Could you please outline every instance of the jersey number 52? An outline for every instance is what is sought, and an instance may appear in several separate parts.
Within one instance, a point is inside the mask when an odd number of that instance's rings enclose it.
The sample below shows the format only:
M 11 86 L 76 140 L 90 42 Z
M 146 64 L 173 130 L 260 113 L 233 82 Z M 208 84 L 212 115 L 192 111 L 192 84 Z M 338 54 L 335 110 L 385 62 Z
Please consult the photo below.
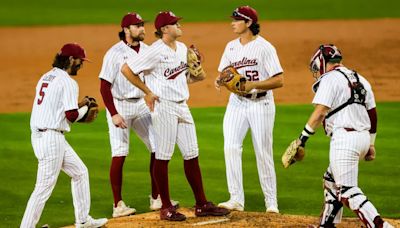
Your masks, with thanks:
M 40 105 L 41 105 L 41 104 L 43 101 L 45 94 L 44 89 L 48 87 L 48 83 L 42 83 L 39 93 L 39 99 L 38 97 L 37 104 Z
M 254 71 L 245 71 L 245 75 L 247 80 L 250 81 L 259 81 L 259 76 L 258 71 L 252 70 Z

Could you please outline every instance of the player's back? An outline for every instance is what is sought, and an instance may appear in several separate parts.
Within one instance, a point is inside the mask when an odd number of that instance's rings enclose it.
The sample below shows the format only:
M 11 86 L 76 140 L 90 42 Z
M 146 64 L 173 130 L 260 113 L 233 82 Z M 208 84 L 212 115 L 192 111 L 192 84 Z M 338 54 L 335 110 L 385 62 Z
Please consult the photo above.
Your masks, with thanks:
M 370 122 L 367 110 L 375 107 L 375 101 L 373 93 L 371 86 L 367 80 L 361 75 L 357 74 L 367 93 L 366 92 L 365 106 L 361 104 L 350 104 L 330 117 L 326 120 L 333 123 L 333 128 L 351 128 L 355 129 L 359 131 L 366 130 L 370 130 Z M 350 70 L 345 67 L 339 67 L 335 70 L 333 70 L 324 75 L 322 80 L 323 80 L 332 87 L 332 90 L 320 91 L 317 92 L 322 92 L 331 93 L 332 99 L 331 111 L 348 101 L 351 96 L 351 92 L 348 81 L 342 73 L 346 74 L 349 79 L 352 83 L 356 82 L 356 78 L 353 71 Z M 328 97 L 331 95 L 325 95 Z
M 78 85 L 66 72 L 58 68 L 54 68 L 43 75 L 38 82 L 36 88 L 36 92 L 32 110 L 30 124 L 32 130 L 41 129 L 53 129 L 63 131 L 69 131 L 70 129 L 69 124 L 65 116 L 65 111 L 75 109 L 77 108 Z

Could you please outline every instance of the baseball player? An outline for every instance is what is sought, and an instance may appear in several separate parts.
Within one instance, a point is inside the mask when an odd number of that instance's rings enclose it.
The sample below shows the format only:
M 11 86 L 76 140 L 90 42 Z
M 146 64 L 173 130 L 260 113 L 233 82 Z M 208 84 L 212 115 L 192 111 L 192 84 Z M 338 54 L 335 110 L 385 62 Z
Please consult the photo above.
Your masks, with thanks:
M 228 201 L 219 204 L 218 206 L 233 210 L 243 211 L 245 203 L 243 185 L 242 166 L 241 162 L 243 141 L 250 128 L 254 148 L 256 156 L 259 179 L 265 200 L 266 212 L 278 213 L 276 178 L 273 157 L 273 140 L 272 136 L 275 116 L 275 104 L 272 90 L 283 86 L 283 71 L 274 46 L 258 34 L 260 30 L 257 11 L 249 6 L 242 6 L 235 9 L 231 16 L 233 20 L 231 24 L 234 33 L 238 35 L 237 39 L 230 41 L 226 46 L 217 71 L 221 73 L 225 67 L 232 66 L 241 74 L 246 77 L 245 96 L 231 93 L 223 121 L 224 147 L 227 181 L 230 197 Z M 218 90 L 220 86 L 220 74 L 216 80 L 215 85 Z
M 132 128 L 145 144 L 151 153 L 150 166 L 150 170 L 152 193 L 150 196 L 150 210 L 159 210 L 162 204 L 157 187 L 154 180 L 153 169 L 155 157 L 154 149 L 149 134 L 149 128 L 151 124 L 150 112 L 143 99 L 144 95 L 142 91 L 135 87 L 122 75 L 121 70 L 122 65 L 129 57 L 137 55 L 148 47 L 143 41 L 145 36 L 144 22 L 140 15 L 136 13 L 128 13 L 123 18 L 121 22 L 122 31 L 119 33 L 120 41 L 109 49 L 104 57 L 102 69 L 99 76 L 101 80 L 101 93 L 107 109 L 107 120 L 109 128 L 110 141 L 112 152 L 112 159 L 110 171 L 110 180 L 114 198 L 113 217 L 120 217 L 134 214 L 136 210 L 125 205 L 122 199 L 121 193 L 122 185 L 122 170 L 125 159 L 129 152 L 129 139 L 130 131 Z M 172 201 L 175 207 L 179 202 Z
M 128 60 L 126 64 L 122 67 L 122 72 L 128 80 L 146 94 L 144 98 L 150 109 L 156 145 L 155 176 L 160 192 L 162 203 L 162 208 L 160 211 L 160 218 L 164 220 L 177 221 L 181 221 L 186 219 L 185 215 L 179 213 L 170 201 L 168 181 L 168 163 L 173 154 L 175 144 L 178 144 L 184 160 L 184 168 L 187 179 L 194 193 L 196 201 L 195 212 L 195 216 L 206 216 L 210 215 L 219 216 L 225 215 L 230 212 L 225 209 L 216 207 L 212 203 L 207 201 L 204 192 L 201 174 L 198 159 L 199 152 L 194 122 L 188 106 L 186 102 L 189 97 L 188 83 L 203 80 L 206 76 L 203 74 L 194 79 L 191 74 L 187 75 L 187 57 L 188 49 L 185 45 L 177 40 L 182 34 L 178 21 L 182 18 L 175 16 L 171 11 L 165 11 L 158 14 L 155 20 L 156 35 L 159 39 L 156 41 L 142 54 Z M 146 76 L 146 84 L 137 76 L 144 71 L 151 73 Z
M 36 87 L 36 95 L 33 104 L 30 123 L 32 133 L 31 138 L 32 145 L 35 155 L 38 160 L 38 165 L 37 178 L 35 188 L 28 202 L 20 227 L 27 228 L 31 228 L 35 227 L 39 220 L 45 204 L 54 189 L 61 169 L 71 178 L 72 192 L 76 223 L 76 227 L 100 227 L 107 223 L 107 219 L 103 218 L 99 219 L 94 219 L 88 215 L 90 207 L 90 195 L 88 169 L 66 140 L 64 134 L 70 131 L 70 125 L 84 117 L 88 110 L 88 106 L 83 106 L 78 109 L 78 85 L 72 77 L 76 75 L 86 58 L 85 50 L 76 43 L 69 43 L 64 45 L 60 51 L 56 56 L 52 65 L 53 69 L 43 75 L 40 79 Z
M 313 87 L 315 94 L 313 101 L 315 107 L 298 140 L 299 145 L 303 147 L 310 136 L 314 135 L 316 127 L 323 123 L 326 134 L 331 138 L 329 158 L 330 162 L 329 166 L 323 177 L 325 202 L 320 221 L 320 227 L 333 227 L 341 221 L 343 204 L 355 212 L 366 227 L 393 227 L 388 223 L 383 221 L 373 204 L 367 198 L 358 186 L 358 165 L 360 159 L 371 160 L 375 159 L 375 149 L 374 145 L 377 129 L 377 115 L 374 95 L 370 83 L 362 76 L 356 72 L 345 67 L 342 63 L 342 55 L 339 49 L 330 43 L 319 47 L 311 59 L 310 68 L 317 80 Z

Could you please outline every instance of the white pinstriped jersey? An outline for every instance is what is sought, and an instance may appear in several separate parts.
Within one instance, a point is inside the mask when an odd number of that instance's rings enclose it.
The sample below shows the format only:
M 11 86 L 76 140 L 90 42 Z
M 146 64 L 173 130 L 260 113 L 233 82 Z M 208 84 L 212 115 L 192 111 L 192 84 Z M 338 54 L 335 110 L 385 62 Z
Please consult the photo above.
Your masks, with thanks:
M 275 75 L 283 72 L 276 50 L 273 45 L 262 37 L 258 35 L 255 39 L 244 45 L 240 44 L 240 38 L 231 41 L 227 44 L 221 59 L 218 71 L 221 72 L 227 65 L 233 65 L 239 73 L 245 76 L 248 81 L 263 81 Z M 263 90 L 254 90 L 250 93 L 261 92 Z M 272 96 L 272 91 L 270 91 L 267 96 Z
M 146 83 L 153 93 L 163 99 L 177 102 L 189 99 L 189 93 L 186 76 L 187 68 L 187 47 L 182 42 L 176 41 L 177 48 L 176 51 L 167 46 L 161 39 L 156 41 L 147 49 L 142 53 L 127 60 L 127 64 L 135 74 L 145 72 L 146 74 Z M 151 75 L 147 75 L 148 72 Z
M 70 132 L 70 123 L 66 118 L 65 111 L 76 109 L 78 109 L 78 101 L 79 88 L 77 82 L 69 76 L 67 72 L 58 68 L 54 68 L 43 75 L 40 79 L 36 87 L 36 95 L 33 104 L 30 123 L 32 131 L 39 129 L 51 129 Z
M 112 89 L 111 89 L 113 97 L 118 99 L 139 98 L 144 96 L 144 93 L 139 89 L 133 85 L 125 78 L 121 72 L 121 68 L 125 61 L 130 57 L 138 55 L 138 53 L 131 48 L 122 41 L 120 41 L 109 49 L 103 59 L 103 63 L 99 78 L 106 80 L 112 84 Z M 144 43 L 140 41 L 140 46 L 139 53 L 141 53 L 149 46 Z M 141 73 L 140 77 L 143 82 L 143 76 Z
M 371 126 L 369 117 L 367 111 L 368 110 L 376 107 L 374 95 L 370 83 L 365 78 L 358 74 L 360 80 L 367 92 L 366 97 L 366 106 L 355 104 L 348 105 L 348 106 L 336 113 L 326 120 L 326 125 L 331 126 L 333 131 L 339 128 L 352 128 L 358 131 L 369 130 Z M 328 72 L 320 77 L 319 86 L 312 103 L 315 104 L 320 104 L 328 107 L 333 110 L 348 100 L 351 96 L 351 92 L 346 78 L 339 72 L 333 69 L 332 71 Z M 355 77 L 352 73 L 354 72 L 344 67 L 337 67 L 347 75 L 351 82 L 357 81 Z M 331 131 L 327 131 L 327 135 L 330 135 Z

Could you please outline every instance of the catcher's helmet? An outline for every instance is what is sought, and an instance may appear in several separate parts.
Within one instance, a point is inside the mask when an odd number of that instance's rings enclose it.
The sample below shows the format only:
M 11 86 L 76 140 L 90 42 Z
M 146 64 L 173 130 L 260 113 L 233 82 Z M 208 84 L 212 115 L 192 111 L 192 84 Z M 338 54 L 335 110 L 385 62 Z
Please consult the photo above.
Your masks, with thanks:
M 326 73 L 326 63 L 330 62 L 333 63 L 339 63 L 342 59 L 342 55 L 340 51 L 335 45 L 331 44 L 323 44 L 325 45 L 320 45 L 320 46 L 316 51 L 312 57 L 310 61 L 310 69 L 313 74 L 315 74 L 319 72 L 321 76 L 322 74 Z

